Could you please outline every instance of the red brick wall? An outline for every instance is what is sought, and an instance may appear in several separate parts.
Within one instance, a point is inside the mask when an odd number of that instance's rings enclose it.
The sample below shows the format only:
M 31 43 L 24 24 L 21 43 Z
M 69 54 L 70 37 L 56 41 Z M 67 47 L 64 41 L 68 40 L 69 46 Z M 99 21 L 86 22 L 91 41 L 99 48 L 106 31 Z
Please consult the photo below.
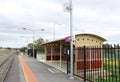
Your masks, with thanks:
M 60 56 L 53 56 L 53 60 L 59 60 L 60 58 Z M 47 60 L 51 60 L 51 55 L 48 56 L 47 54 L 46 59 Z
M 84 61 L 77 61 L 77 70 L 84 70 Z M 90 69 L 90 61 L 86 61 L 86 69 Z
M 91 67 L 90 65 L 90 61 L 86 61 L 86 69 L 91 69 L 89 68 L 94 69 L 101 68 L 102 67 L 102 63 L 101 60 L 92 60 L 91 63 Z M 77 70 L 84 70 L 84 61 L 77 61 Z

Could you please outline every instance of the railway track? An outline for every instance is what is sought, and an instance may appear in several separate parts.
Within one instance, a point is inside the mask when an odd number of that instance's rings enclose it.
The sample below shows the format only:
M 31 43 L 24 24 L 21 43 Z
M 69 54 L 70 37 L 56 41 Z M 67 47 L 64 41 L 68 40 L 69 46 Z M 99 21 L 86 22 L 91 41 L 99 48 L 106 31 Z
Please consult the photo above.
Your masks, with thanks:
M 15 52 L 13 53 L 8 54 L 10 55 L 6 54 L 8 55 L 4 55 L 4 57 L 1 57 L 0 60 L 0 82 L 4 82 L 5 79 L 10 68 L 14 60 L 14 58 L 16 54 Z

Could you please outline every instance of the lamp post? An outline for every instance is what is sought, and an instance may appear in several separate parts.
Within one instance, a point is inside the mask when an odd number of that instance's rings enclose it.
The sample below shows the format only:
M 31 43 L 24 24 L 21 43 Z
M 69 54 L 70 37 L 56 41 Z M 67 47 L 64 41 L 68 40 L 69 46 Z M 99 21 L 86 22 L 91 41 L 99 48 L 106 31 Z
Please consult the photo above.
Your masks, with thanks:
M 33 58 L 34 56 L 34 34 L 35 34 L 33 30 L 25 28 L 21 28 L 24 30 L 28 30 L 32 32 L 33 34 L 33 38 L 32 36 L 33 40 Z
M 70 64 L 71 62 L 70 67 L 71 74 L 70 75 L 70 79 L 74 79 L 73 74 L 73 26 L 72 13 L 73 8 L 72 5 L 72 0 L 69 0 L 69 5 L 68 3 L 65 7 L 65 10 L 70 13 L 70 38 L 71 36 L 70 45 Z
M 21 28 L 24 30 L 28 30 L 32 32 L 33 34 L 33 38 L 32 36 L 33 40 L 33 57 L 35 57 L 34 52 L 34 45 L 35 39 L 34 41 L 35 35 L 35 30 L 28 29 L 26 28 Z M 44 29 L 39 30 L 42 31 L 44 31 Z M 37 30 L 36 29 L 36 31 L 37 31 Z

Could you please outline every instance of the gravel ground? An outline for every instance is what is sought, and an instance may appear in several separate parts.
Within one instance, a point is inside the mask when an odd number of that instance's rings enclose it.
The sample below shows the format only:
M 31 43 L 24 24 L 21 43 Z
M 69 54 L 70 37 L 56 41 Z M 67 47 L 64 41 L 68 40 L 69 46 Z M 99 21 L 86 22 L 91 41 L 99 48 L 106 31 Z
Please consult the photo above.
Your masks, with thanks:
M 15 57 L 12 65 L 10 69 L 6 78 L 5 82 L 20 82 L 19 73 L 18 58 L 17 54 L 16 57 Z

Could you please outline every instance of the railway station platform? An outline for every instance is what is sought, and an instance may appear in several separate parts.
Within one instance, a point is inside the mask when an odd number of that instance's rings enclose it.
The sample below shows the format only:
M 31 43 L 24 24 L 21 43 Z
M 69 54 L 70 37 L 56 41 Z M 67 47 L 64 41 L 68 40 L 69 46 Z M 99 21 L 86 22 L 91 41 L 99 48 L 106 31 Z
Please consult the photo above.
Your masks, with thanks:
M 36 59 L 32 57 L 30 57 L 26 55 L 18 55 L 19 70 L 20 74 L 20 82 L 83 82 L 83 80 L 79 79 L 69 79 L 69 76 L 65 73 L 57 69 L 56 68 L 42 62 L 37 60 L 38 59 Z

